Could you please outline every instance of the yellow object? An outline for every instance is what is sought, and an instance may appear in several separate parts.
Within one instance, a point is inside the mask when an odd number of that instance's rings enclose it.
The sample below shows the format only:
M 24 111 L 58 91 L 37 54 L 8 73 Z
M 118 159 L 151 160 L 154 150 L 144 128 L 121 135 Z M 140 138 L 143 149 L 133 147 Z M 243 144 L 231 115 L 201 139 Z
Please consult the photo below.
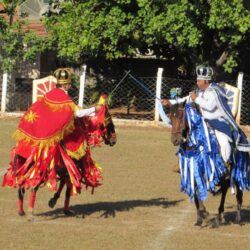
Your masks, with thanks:
M 57 68 L 59 69 L 55 70 L 54 75 L 56 77 L 58 85 L 59 84 L 71 84 L 71 77 L 72 73 L 71 73 L 69 68 Z
M 107 95 L 101 95 L 98 102 L 99 105 L 105 105 L 107 101 Z
M 38 118 L 39 117 L 37 113 L 36 113 L 31 110 L 24 116 L 25 121 L 30 123 L 34 123 Z
M 67 149 L 66 150 L 67 154 L 72 158 L 78 160 L 82 158 L 86 153 L 86 145 L 83 144 L 85 143 L 82 143 L 77 150 L 74 151 L 74 152 Z

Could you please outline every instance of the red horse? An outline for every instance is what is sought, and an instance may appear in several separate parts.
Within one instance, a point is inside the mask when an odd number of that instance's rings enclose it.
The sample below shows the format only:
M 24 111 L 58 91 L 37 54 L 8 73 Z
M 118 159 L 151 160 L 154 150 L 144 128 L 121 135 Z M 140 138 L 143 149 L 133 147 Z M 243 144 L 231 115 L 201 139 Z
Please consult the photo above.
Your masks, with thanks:
M 99 116 L 94 116 L 86 118 L 76 119 L 74 131 L 69 134 L 59 143 L 49 148 L 49 153 L 46 149 L 41 150 L 37 147 L 26 146 L 17 144 L 11 153 L 11 161 L 7 172 L 4 177 L 3 186 L 11 186 L 18 187 L 18 214 L 21 216 L 25 215 L 23 207 L 23 203 L 25 188 L 31 188 L 31 192 L 29 202 L 29 212 L 33 213 L 36 197 L 36 193 L 40 186 L 46 184 L 51 189 L 57 191 L 53 198 L 49 202 L 50 208 L 55 205 L 65 184 L 67 185 L 65 200 L 64 211 L 65 215 L 72 215 L 69 209 L 70 195 L 80 193 L 83 182 L 88 187 L 89 185 L 93 189 L 101 184 L 102 174 L 91 157 L 91 147 L 98 145 L 103 141 L 108 145 L 113 146 L 116 142 L 116 136 L 114 124 L 106 106 L 101 120 Z M 57 180 L 60 180 L 59 188 L 57 190 Z

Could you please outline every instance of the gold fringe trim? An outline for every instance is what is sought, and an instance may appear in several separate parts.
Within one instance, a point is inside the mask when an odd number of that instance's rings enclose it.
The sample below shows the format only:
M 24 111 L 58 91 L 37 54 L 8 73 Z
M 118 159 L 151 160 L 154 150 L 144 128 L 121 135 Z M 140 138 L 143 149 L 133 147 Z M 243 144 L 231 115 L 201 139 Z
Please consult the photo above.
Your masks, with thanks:
M 77 150 L 73 151 L 75 152 L 66 149 L 66 153 L 72 158 L 76 159 L 77 160 L 81 159 L 86 153 L 86 145 L 85 147 L 84 143 L 82 143 Z
M 74 104 L 74 102 L 70 100 L 63 102 L 54 102 L 45 98 L 43 98 L 43 100 L 45 104 L 49 109 L 53 111 L 66 110 L 70 110 L 74 112 L 76 108 L 76 104 Z
M 19 129 L 16 130 L 12 136 L 16 141 L 23 141 L 34 146 L 39 146 L 39 148 L 49 148 L 49 147 L 54 145 L 55 143 L 60 141 L 63 139 L 64 135 L 73 132 L 74 128 L 75 128 L 74 123 L 74 119 L 72 119 L 68 125 L 67 125 L 61 130 L 57 133 L 50 137 L 44 138 L 37 138 L 30 136 L 32 135 L 27 134 L 23 131 Z

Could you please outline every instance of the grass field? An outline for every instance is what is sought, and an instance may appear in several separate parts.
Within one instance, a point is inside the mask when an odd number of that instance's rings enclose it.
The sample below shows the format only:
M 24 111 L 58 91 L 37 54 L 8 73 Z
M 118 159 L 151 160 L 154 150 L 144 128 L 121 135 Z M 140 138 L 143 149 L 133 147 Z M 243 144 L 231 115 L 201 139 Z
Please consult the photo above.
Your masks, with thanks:
M 153 128 L 133 128 L 117 127 L 118 143 L 114 148 L 104 146 L 94 150 L 93 158 L 102 166 L 104 178 L 102 186 L 96 189 L 93 196 L 89 190 L 83 190 L 81 195 L 71 197 L 71 209 L 76 212 L 76 217 L 65 217 L 62 211 L 64 198 L 62 196 L 55 208 L 51 210 L 46 203 L 53 194 L 45 188 L 38 191 L 34 220 L 29 220 L 27 216 L 21 217 L 17 216 L 17 190 L 8 188 L 0 188 L 0 249 L 66 249 L 103 250 L 143 249 L 249 249 L 250 233 L 250 194 L 245 192 L 242 215 L 243 225 L 234 224 L 234 219 L 236 207 L 235 197 L 229 193 L 226 202 L 226 217 L 227 223 L 215 229 L 211 227 L 211 222 L 215 216 L 219 201 L 219 197 L 209 196 L 206 205 L 211 217 L 200 227 L 193 226 L 196 219 L 196 212 L 193 204 L 191 204 L 187 196 L 179 191 L 179 175 L 173 171 L 177 163 L 177 159 L 175 155 L 177 149 L 170 144 L 170 132 L 165 129 Z M 0 119 L 0 164 L 1 182 L 3 174 L 8 166 L 10 149 L 14 144 L 10 134 L 15 130 L 18 119 Z M 27 208 L 28 191 L 25 198 L 25 208 Z

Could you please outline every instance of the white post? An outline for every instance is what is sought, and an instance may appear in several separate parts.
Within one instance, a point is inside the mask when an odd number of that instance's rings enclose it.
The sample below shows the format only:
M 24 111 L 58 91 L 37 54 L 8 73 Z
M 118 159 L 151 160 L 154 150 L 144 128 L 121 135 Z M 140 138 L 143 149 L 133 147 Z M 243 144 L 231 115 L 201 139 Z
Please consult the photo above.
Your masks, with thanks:
M 80 76 L 80 82 L 79 97 L 78 105 L 82 107 L 83 107 L 84 92 L 85 84 L 86 74 L 86 70 L 87 66 L 85 65 L 82 66 L 83 69 Z
M 240 92 L 239 97 L 238 108 L 236 120 L 237 123 L 240 124 L 241 107 L 242 102 L 242 98 L 243 82 L 243 78 L 244 74 L 243 72 L 239 72 L 237 80 L 237 87 L 239 88 Z
M 35 80 L 33 80 L 32 85 L 32 103 L 36 102 L 37 100 L 37 81 Z
M 2 90 L 1 108 L 1 112 L 5 112 L 6 110 L 6 101 L 7 89 L 8 73 L 6 72 L 4 73 L 3 74 Z
M 156 90 L 156 97 L 160 99 L 161 99 L 161 92 L 162 80 L 163 68 L 158 68 L 157 75 Z M 157 100 L 155 100 L 155 122 L 158 122 L 160 117 L 157 106 Z

